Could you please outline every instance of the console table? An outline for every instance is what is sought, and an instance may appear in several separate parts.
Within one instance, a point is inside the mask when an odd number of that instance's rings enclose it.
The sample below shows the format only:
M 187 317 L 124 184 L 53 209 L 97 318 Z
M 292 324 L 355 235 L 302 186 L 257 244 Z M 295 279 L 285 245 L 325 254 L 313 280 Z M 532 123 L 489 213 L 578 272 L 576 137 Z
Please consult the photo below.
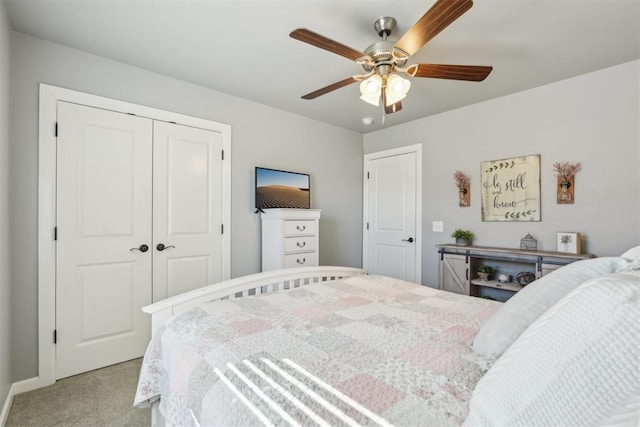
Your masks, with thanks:
M 475 246 L 463 246 L 452 244 L 437 245 L 439 261 L 439 289 L 461 294 L 475 296 L 485 296 L 504 301 L 524 287 L 516 281 L 516 276 L 523 271 L 533 273 L 536 279 L 560 267 L 573 262 L 594 257 L 590 254 L 571 254 L 559 252 L 515 249 L 497 247 Z M 494 269 L 491 280 L 480 280 L 477 276 L 476 270 L 479 264 L 488 265 Z M 497 279 L 500 274 L 508 276 L 509 281 L 500 283 Z

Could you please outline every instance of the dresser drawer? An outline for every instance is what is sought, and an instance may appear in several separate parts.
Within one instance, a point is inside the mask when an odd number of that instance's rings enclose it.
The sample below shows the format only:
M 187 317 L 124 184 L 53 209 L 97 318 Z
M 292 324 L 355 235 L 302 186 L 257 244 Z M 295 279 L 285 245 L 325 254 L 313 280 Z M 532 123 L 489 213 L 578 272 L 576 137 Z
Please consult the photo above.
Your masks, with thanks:
M 297 252 L 306 251 L 315 251 L 317 248 L 317 236 L 305 236 L 303 237 L 286 237 L 284 240 L 285 253 Z
M 315 251 L 313 252 L 306 252 L 294 254 L 288 254 L 284 256 L 285 261 L 284 263 L 286 268 L 300 267 L 307 266 L 318 266 L 318 255 Z
M 285 220 L 285 236 L 308 235 L 317 235 L 317 221 L 311 220 Z

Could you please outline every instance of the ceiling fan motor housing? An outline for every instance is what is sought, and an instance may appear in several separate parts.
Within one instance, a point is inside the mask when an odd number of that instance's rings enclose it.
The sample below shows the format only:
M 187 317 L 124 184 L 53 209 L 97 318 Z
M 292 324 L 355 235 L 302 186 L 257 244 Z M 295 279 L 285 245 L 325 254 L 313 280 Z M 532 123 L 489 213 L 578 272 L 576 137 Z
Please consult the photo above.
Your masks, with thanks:
M 382 65 L 393 65 L 403 67 L 407 61 L 407 57 L 398 57 L 394 55 L 394 43 L 387 41 L 381 41 L 368 46 L 364 52 L 364 53 L 373 59 L 373 64 L 364 64 L 363 66 L 367 72 L 368 71 L 375 67 L 376 68 Z

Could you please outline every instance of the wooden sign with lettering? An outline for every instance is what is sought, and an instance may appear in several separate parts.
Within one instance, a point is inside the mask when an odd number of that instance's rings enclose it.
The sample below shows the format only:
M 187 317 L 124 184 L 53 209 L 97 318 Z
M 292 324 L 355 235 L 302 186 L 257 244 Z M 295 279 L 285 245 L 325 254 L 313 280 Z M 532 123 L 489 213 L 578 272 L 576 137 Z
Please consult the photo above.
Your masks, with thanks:
M 481 162 L 481 189 L 482 193 L 481 202 L 482 221 L 508 221 L 525 222 L 541 220 L 540 187 L 540 155 L 529 155 L 529 156 Z

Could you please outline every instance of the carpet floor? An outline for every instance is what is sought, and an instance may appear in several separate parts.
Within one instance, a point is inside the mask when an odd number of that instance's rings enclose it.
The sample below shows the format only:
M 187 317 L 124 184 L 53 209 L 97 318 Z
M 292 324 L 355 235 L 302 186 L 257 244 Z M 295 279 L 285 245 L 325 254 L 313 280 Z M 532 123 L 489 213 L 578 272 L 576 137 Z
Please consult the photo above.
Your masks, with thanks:
M 141 358 L 59 380 L 53 385 L 15 396 L 5 427 L 22 426 L 151 426 L 151 409 L 137 409 L 132 406 L 142 359 Z

